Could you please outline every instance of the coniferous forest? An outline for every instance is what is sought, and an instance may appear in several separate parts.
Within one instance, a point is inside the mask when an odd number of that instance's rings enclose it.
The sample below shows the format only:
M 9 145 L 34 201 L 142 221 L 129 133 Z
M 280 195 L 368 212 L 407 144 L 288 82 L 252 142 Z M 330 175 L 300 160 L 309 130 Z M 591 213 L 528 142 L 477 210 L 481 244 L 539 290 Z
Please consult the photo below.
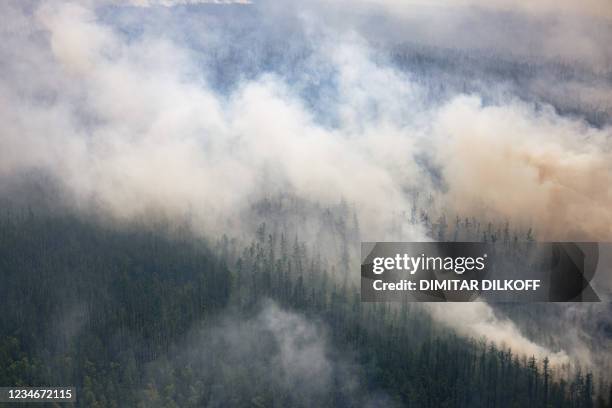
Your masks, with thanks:
M 465 338 L 437 323 L 417 304 L 361 304 L 357 287 L 339 262 L 333 265 L 280 225 L 261 223 L 253 240 L 243 245 L 225 236 L 213 243 L 196 237 L 187 224 L 174 224 L 161 220 L 155 224 L 106 225 L 71 214 L 16 208 L 3 210 L 0 234 L 2 325 L 0 329 L 0 383 L 17 385 L 76 385 L 79 407 L 142 407 L 251 406 L 257 407 L 324 406 L 498 407 L 609 407 L 611 402 L 604 388 L 595 392 L 598 379 L 591 371 L 574 370 L 570 373 L 551 364 L 548 358 L 538 359 L 481 338 Z M 327 336 L 328 370 L 313 368 L 293 375 L 297 382 L 288 384 L 276 377 L 285 370 L 278 356 L 286 341 L 265 322 L 272 318 L 292 333 L 307 332 L 295 341 L 293 353 L 310 359 L 311 336 Z M 340 248 L 351 246 L 359 228 L 357 219 L 344 206 L 323 210 L 324 224 L 330 226 Z M 310 389 L 311 375 L 329 375 L 329 383 Z M 279 211 L 282 201 L 261 204 L 268 212 Z M 317 322 L 317 326 L 303 329 L 300 315 Z

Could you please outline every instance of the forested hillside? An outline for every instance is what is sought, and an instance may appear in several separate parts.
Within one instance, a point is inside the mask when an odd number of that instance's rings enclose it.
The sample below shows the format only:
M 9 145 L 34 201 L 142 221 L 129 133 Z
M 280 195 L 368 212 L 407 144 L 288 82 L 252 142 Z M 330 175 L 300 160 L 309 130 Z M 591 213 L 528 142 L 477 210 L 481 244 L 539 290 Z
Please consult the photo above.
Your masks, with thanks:
M 194 322 L 204 319 L 226 306 L 230 289 L 230 274 L 201 243 L 189 236 L 169 238 L 161 231 L 120 228 L 110 229 L 69 216 L 37 216 L 27 210 L 14 213 L 3 212 L 0 230 L 0 298 L 2 314 L 0 321 L 0 384 L 37 386 L 74 384 L 79 390 L 79 407 L 135 406 L 137 400 L 135 392 L 140 385 L 142 364 L 162 356 L 176 338 L 184 334 Z
M 242 247 L 236 240 L 224 238 L 212 246 L 194 236 L 186 227 L 168 224 L 108 226 L 69 215 L 51 215 L 20 209 L 3 212 L 0 233 L 0 300 L 3 313 L 0 322 L 0 383 L 10 385 L 76 385 L 79 407 L 253 406 L 258 407 L 313 406 L 514 407 L 596 407 L 593 374 L 580 371 L 569 380 L 548 363 L 481 339 L 465 339 L 436 323 L 416 305 L 361 304 L 356 287 L 319 254 L 309 252 L 299 238 L 286 236 L 282 227 L 272 228 L 261 225 L 253 242 Z M 283 382 L 272 374 L 284 372 L 282 362 L 275 357 L 289 336 L 296 336 L 291 354 L 310 356 L 310 343 L 302 338 L 298 317 L 287 318 L 283 309 L 317 322 L 331 343 L 324 353 L 330 384 L 312 390 L 310 385 Z M 273 322 L 289 322 L 284 332 L 262 320 L 262 313 L 275 316 Z M 329 221 L 339 226 L 346 222 L 328 211 Z M 308 369 L 297 378 L 310 378 Z M 601 397 L 598 406 L 608 406 Z

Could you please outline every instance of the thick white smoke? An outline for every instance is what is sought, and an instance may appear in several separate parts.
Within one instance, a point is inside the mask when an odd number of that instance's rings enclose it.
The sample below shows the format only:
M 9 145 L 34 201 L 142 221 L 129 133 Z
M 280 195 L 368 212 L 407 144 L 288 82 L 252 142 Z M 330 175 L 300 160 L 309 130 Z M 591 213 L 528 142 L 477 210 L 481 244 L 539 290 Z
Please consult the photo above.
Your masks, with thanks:
M 569 357 L 578 357 L 574 355 L 570 356 L 565 350 L 554 352 L 526 338 L 511 320 L 497 317 L 491 307 L 485 303 L 463 303 L 453 304 L 451 308 L 447 305 L 435 303 L 429 303 L 425 306 L 436 320 L 441 321 L 464 335 L 487 339 L 493 342 L 529 356 L 534 356 L 539 360 L 548 357 L 553 365 L 567 364 L 571 361 Z M 584 353 L 579 356 L 585 358 L 582 362 L 587 365 L 590 363 L 590 355 Z
M 218 95 L 200 80 L 188 51 L 161 38 L 143 38 L 127 43 L 109 28 L 97 22 L 92 11 L 73 4 L 40 6 L 34 17 L 16 16 L 30 21 L 40 37 L 37 42 L 18 32 L 13 33 L 19 41 L 6 47 L 5 53 L 12 53 L 10 64 L 16 68 L 27 58 L 41 59 L 35 65 L 15 73 L 15 78 L 5 77 L 2 88 L 4 131 L 0 143 L 3 156 L 1 171 L 4 175 L 32 167 L 41 168 L 58 176 L 75 195 L 86 201 L 96 199 L 120 216 L 133 216 L 153 206 L 177 213 L 193 209 L 198 223 L 208 231 L 222 231 L 224 220 L 232 217 L 256 198 L 264 181 L 269 192 L 284 190 L 325 203 L 338 202 L 341 197 L 360 205 L 372 237 L 385 229 L 385 216 L 408 206 L 402 194 L 402 183 L 417 171 L 410 158 L 415 140 L 393 120 L 401 114 L 392 110 L 372 120 L 367 113 L 370 103 L 389 105 L 394 101 L 411 97 L 411 87 L 389 69 L 376 69 L 359 48 L 341 44 L 328 52 L 337 54 L 341 88 L 341 118 L 345 125 L 337 129 L 329 129 L 316 123 L 314 117 L 282 79 L 269 75 L 245 83 L 231 95 Z M 50 101 L 40 102 L 40 92 L 48 92 Z M 383 85 L 394 82 L 400 86 L 388 88 Z

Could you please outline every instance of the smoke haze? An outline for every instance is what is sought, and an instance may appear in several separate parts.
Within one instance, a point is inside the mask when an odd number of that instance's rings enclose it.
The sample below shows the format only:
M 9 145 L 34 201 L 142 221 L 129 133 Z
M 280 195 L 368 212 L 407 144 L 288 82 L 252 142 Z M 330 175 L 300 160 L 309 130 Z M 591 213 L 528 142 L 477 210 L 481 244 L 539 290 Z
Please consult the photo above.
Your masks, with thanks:
M 190 215 L 195 228 L 203 235 L 250 233 L 236 221 L 254 202 L 284 192 L 328 207 L 346 199 L 358 212 L 363 240 L 385 241 L 397 215 L 411 207 L 413 190 L 434 195 L 438 206 L 460 215 L 502 219 L 535 228 L 539 237 L 551 240 L 612 240 L 611 149 L 611 54 L 609 46 L 612 12 L 607 1 L 569 2 L 538 1 L 518 7 L 508 1 L 484 2 L 467 0 L 409 7 L 393 1 L 363 2 L 341 20 L 346 3 L 339 0 L 327 8 L 317 2 L 275 5 L 270 2 L 216 5 L 190 1 L 131 2 L 131 7 L 109 2 L 76 3 L 67 1 L 5 2 L 0 9 L 7 23 L 0 29 L 4 40 L 0 45 L 0 179 L 4 183 L 34 170 L 58 179 L 77 208 L 100 207 L 119 219 L 131 219 L 153 209 L 172 216 Z M 448 308 L 430 307 L 433 316 L 467 335 L 486 336 L 529 354 L 553 356 L 559 363 L 573 357 L 571 351 L 553 352 L 523 336 L 513 322 L 496 317 L 489 305 L 479 304 L 461 307 L 462 320 Z M 392 56 L 402 42 L 411 43 L 411 52 L 425 52 L 430 66 L 402 66 Z M 518 64 L 515 72 L 488 72 L 482 67 L 501 56 Z M 402 229 L 404 241 L 428 239 L 419 226 Z M 466 61 L 468 81 L 459 81 L 452 64 L 457 60 Z M 325 361 L 306 370 L 325 380 Z M 563 99 L 580 94 L 580 106 L 561 106 Z M 278 364 L 299 369 L 301 362 L 283 362 L 283 340 Z M 530 72 L 528 84 L 512 78 Z M 464 30 L 475 18 L 482 22 L 471 31 Z M 306 353 L 323 353 L 315 343 Z M 239 22 L 224 22 L 233 12 Z M 568 81 L 559 84 L 558 76 L 567 75 Z M 587 114 L 597 111 L 597 124 Z M 472 50 L 483 52 L 470 60 Z M 438 57 L 447 50 L 452 57 Z M 382 28 L 379 18 L 390 23 Z

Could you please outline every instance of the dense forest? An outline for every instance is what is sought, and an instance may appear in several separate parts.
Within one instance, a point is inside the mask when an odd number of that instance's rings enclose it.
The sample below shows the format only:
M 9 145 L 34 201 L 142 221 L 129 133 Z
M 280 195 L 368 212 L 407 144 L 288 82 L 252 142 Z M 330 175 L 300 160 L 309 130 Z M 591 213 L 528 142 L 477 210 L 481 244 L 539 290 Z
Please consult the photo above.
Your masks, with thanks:
M 354 280 L 348 276 L 349 252 L 359 227 L 356 219 L 342 204 L 339 209 L 323 211 L 324 222 L 335 231 L 338 247 L 348 253 L 335 264 L 311 250 L 283 223 L 261 224 L 251 242 L 223 237 L 214 243 L 199 238 L 187 224 L 164 222 L 121 225 L 83 219 L 79 216 L 20 209 L 4 209 L 0 225 L 0 300 L 3 312 L 0 321 L 0 383 L 4 385 L 75 385 L 78 391 L 78 407 L 133 407 L 247 406 L 262 407 L 315 406 L 508 407 L 610 407 L 612 402 L 603 390 L 595 394 L 597 378 L 589 371 L 576 370 L 569 378 L 548 362 L 481 339 L 467 339 L 433 321 L 417 304 L 361 304 Z M 262 329 L 261 313 L 271 306 L 276 310 L 284 310 L 315 322 L 329 338 L 329 383 L 311 391 L 308 386 L 280 380 L 272 373 L 284 371 L 277 355 L 285 340 Z M 255 210 L 265 213 L 282 204 L 269 201 Z M 293 320 L 284 336 L 297 331 Z

